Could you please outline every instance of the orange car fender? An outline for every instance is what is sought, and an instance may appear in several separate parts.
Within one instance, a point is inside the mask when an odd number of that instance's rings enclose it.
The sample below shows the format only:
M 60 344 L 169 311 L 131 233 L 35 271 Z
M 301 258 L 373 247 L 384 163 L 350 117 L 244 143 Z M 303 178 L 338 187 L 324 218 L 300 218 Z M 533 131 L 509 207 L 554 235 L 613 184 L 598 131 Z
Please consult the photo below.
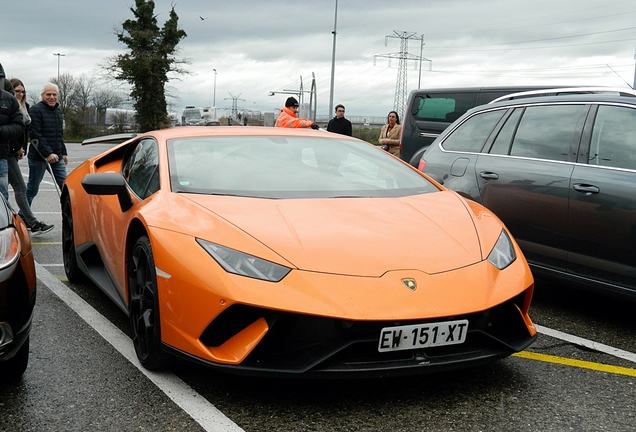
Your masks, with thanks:
M 65 181 L 63 195 L 67 194 L 70 200 L 73 219 L 75 246 L 83 244 L 90 239 L 90 234 L 91 227 L 86 223 L 86 213 L 78 210 L 83 209 L 87 207 L 90 196 L 85 193 L 81 184 L 81 180 L 88 172 L 88 164 L 86 163 L 76 168 L 73 172 L 73 176 L 68 176 Z
M 30 235 L 26 225 L 18 215 L 14 214 L 13 217 L 13 222 L 20 240 L 20 263 L 26 279 L 29 293 L 30 296 L 35 291 L 37 282 L 36 273 L 32 249 Z

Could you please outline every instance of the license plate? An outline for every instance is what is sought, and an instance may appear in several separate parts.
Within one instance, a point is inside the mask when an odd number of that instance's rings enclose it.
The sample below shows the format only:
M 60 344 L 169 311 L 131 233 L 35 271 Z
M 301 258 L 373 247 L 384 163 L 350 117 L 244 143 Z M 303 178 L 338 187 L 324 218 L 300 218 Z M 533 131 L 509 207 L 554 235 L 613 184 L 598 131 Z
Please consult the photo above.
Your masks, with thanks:
M 458 320 L 443 322 L 390 327 L 386 327 L 381 330 L 379 341 L 378 350 L 380 352 L 405 350 L 430 347 L 460 344 L 465 342 L 468 328 L 468 320 Z

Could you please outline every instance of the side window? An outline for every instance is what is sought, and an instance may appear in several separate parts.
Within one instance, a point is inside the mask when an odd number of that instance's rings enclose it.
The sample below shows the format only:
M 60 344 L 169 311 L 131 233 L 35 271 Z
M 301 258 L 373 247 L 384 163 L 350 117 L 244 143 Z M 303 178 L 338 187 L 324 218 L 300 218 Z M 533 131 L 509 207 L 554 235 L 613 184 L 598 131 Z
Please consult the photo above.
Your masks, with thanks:
M 416 120 L 441 122 L 452 122 L 464 114 L 467 110 L 476 106 L 476 102 L 477 92 L 464 92 L 460 93 L 438 93 L 424 94 L 416 98 L 413 105 L 412 113 Z
M 143 199 L 151 195 L 159 189 L 158 151 L 156 142 L 152 139 L 144 139 L 137 144 L 124 160 L 123 170 L 123 174 L 130 187 L 137 196 Z
M 571 144 L 572 144 L 577 124 L 585 107 L 581 105 L 555 105 L 553 106 L 535 106 L 526 108 L 514 138 L 510 155 L 517 156 L 560 161 L 567 161 Z
M 523 108 L 516 108 L 515 110 L 506 121 L 494 142 L 490 151 L 491 154 L 508 155 L 512 141 L 518 125 L 520 117 L 523 112 Z
M 446 150 L 472 152 L 480 152 L 487 139 L 498 122 L 502 117 L 506 111 L 500 108 L 499 110 L 491 111 L 475 115 L 469 118 L 456 128 L 451 134 L 447 136 L 442 145 Z
M 589 155 L 589 164 L 603 166 L 631 169 L 636 169 L 636 109 L 612 106 L 600 106 L 594 124 Z

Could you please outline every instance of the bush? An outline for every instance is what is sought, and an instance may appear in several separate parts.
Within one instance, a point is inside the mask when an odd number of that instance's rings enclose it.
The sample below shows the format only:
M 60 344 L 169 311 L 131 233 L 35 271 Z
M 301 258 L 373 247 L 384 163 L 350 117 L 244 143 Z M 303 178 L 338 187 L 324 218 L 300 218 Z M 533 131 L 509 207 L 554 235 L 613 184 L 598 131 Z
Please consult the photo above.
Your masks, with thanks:
M 357 138 L 368 142 L 375 145 L 379 145 L 378 139 L 381 129 L 379 128 L 367 128 L 363 127 L 361 128 L 353 128 L 352 135 Z

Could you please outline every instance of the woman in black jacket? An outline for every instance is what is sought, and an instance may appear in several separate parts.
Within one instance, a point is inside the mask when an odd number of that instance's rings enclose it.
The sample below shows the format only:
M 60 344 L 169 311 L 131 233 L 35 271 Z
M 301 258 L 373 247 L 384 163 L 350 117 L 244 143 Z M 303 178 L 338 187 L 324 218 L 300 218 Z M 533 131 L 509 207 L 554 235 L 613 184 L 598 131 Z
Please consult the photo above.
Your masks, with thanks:
M 8 181 L 13 189 L 16 203 L 20 209 L 20 213 L 32 233 L 43 233 L 51 231 L 54 227 L 53 225 L 48 225 L 38 221 L 30 208 L 26 195 L 26 186 L 18 163 L 26 154 L 28 142 L 28 136 L 25 128 L 25 132 L 22 137 L 10 140 L 10 145 L 9 152 L 7 156 L 8 170 Z M 19 102 L 25 125 L 30 123 L 31 119 L 28 113 L 29 106 L 26 100 L 26 92 L 25 87 L 22 81 L 13 77 L 10 81 L 13 86 L 16 98 Z

